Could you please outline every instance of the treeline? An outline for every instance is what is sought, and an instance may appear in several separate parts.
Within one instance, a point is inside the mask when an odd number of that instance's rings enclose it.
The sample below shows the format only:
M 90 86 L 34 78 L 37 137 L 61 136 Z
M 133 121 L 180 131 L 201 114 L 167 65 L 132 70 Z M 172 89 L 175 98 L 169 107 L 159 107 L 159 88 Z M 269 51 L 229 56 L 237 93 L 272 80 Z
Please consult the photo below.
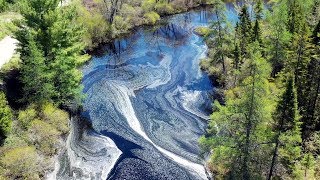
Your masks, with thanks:
M 200 143 L 205 153 L 209 153 L 211 157 L 208 163 L 210 169 L 216 178 L 223 179 L 320 179 L 320 58 L 320 0 L 283 0 L 270 2 L 266 9 L 262 0 L 247 1 L 238 8 L 239 21 L 232 27 L 226 17 L 225 4 L 219 0 L 214 0 L 214 6 L 212 10 L 216 17 L 209 29 L 203 30 L 209 49 L 208 58 L 201 62 L 201 67 L 217 80 L 223 92 L 224 101 L 220 102 L 215 101 L 213 111 L 206 135 L 200 139 Z
M 80 104 L 82 97 L 82 90 L 81 85 L 82 73 L 78 70 L 79 66 L 90 57 L 84 53 L 85 45 L 83 38 L 85 31 L 84 25 L 77 21 L 79 15 L 75 6 L 61 6 L 61 0 L 19 0 L 19 11 L 23 18 L 15 21 L 16 29 L 13 34 L 19 42 L 17 50 L 20 56 L 21 61 L 16 72 L 18 80 L 22 85 L 13 91 L 22 92 L 22 99 L 17 99 L 17 103 L 20 105 L 19 109 L 11 110 L 4 93 L 0 92 L 0 179 L 43 179 L 47 173 L 52 171 L 54 164 L 53 158 L 64 146 L 63 139 L 69 130 L 68 124 L 69 120 L 69 114 L 61 109 L 61 107 L 76 107 Z M 16 99 L 9 99 L 13 101 Z
M 97 46 L 101 43 L 115 38 L 129 32 L 133 28 L 142 25 L 153 25 L 163 16 L 183 12 L 188 10 L 191 8 L 211 3 L 211 0 L 97 0 L 93 1 L 85 0 L 75 0 L 75 1 L 79 15 L 78 21 L 84 24 L 87 30 L 84 36 L 84 40 L 89 50 Z

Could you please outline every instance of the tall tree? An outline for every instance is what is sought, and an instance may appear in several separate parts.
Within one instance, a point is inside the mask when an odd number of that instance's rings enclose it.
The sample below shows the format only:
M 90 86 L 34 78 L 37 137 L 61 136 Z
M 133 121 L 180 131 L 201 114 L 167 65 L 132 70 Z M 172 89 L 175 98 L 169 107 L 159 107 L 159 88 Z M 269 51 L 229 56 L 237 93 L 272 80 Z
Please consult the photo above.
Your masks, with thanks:
M 211 42 L 215 43 L 213 45 L 214 55 L 213 57 L 216 62 L 221 63 L 223 68 L 223 72 L 226 73 L 226 69 L 225 60 L 228 54 L 228 48 L 231 43 L 230 36 L 230 31 L 225 12 L 226 12 L 226 8 L 224 3 L 220 0 L 215 0 L 211 3 L 213 3 L 213 8 L 212 10 L 215 16 L 215 20 L 211 23 L 210 28 L 211 30 L 209 36 L 209 37 L 214 40 Z
M 17 23 L 19 29 L 14 33 L 19 43 L 19 50 L 23 62 L 22 75 L 23 83 L 27 94 L 30 89 L 33 93 L 27 95 L 28 101 L 38 100 L 43 101 L 52 100 L 58 104 L 65 103 L 78 97 L 80 93 L 80 85 L 81 75 L 77 68 L 80 62 L 83 62 L 86 57 L 81 54 L 84 47 L 82 40 L 82 36 L 83 32 L 81 27 L 74 21 L 77 15 L 75 9 L 71 7 L 59 7 L 59 0 L 24 0 L 21 4 L 21 13 L 24 18 Z M 38 78 L 42 80 L 45 87 L 33 86 L 35 82 L 31 82 L 35 74 L 44 74 Z M 37 71 L 32 73 L 33 63 L 38 65 Z M 36 63 L 31 61 L 32 57 L 36 59 Z M 40 92 L 44 96 L 38 96 Z
M 301 149 L 299 145 L 301 142 L 300 121 L 300 117 L 298 111 L 297 96 L 294 84 L 294 79 L 291 77 L 287 79 L 285 90 L 280 98 L 275 112 L 273 116 L 275 123 L 274 127 L 275 137 L 275 145 L 272 158 L 271 165 L 268 177 L 269 180 L 271 180 L 277 164 L 280 162 L 288 169 L 293 170 L 294 162 L 296 160 L 299 158 Z M 279 151 L 281 152 L 280 161 L 278 161 Z
M 270 35 L 268 39 L 267 40 L 267 55 L 269 58 L 273 68 L 272 73 L 272 77 L 275 77 L 277 73 L 281 71 L 284 66 L 285 60 L 287 56 L 287 47 L 290 41 L 291 37 L 291 35 L 287 29 L 287 16 L 288 18 L 287 11 L 287 4 L 283 2 L 280 3 L 273 7 L 272 12 L 267 16 L 268 28 L 269 30 L 270 28 Z
M 249 45 L 252 41 L 252 27 L 251 20 L 249 14 L 248 9 L 246 5 L 244 5 L 241 10 L 240 14 L 239 15 L 239 31 L 240 49 L 242 59 L 246 57 L 248 54 L 248 47 Z
M 246 77 L 240 82 L 240 86 L 228 92 L 226 99 L 226 105 L 222 106 L 217 102 L 215 102 L 215 110 L 211 117 L 211 119 L 208 132 L 213 135 L 201 138 L 201 144 L 212 149 L 214 152 L 211 159 L 214 163 L 213 167 L 219 175 L 221 173 L 223 177 L 227 177 L 237 179 L 253 179 L 258 178 L 261 174 L 260 169 L 253 169 L 261 165 L 256 162 L 257 151 L 262 150 L 261 145 L 265 142 L 261 138 L 261 134 L 263 134 L 267 131 L 266 122 L 271 116 L 271 111 L 268 110 L 269 93 L 268 88 L 269 84 L 267 78 L 270 72 L 270 68 L 265 59 L 261 57 L 260 49 L 257 43 L 254 43 L 254 45 L 250 45 L 249 52 L 249 61 L 246 61 L 242 67 L 242 76 Z
M 21 58 L 22 62 L 21 67 L 21 80 L 24 85 L 23 89 L 25 101 L 41 103 L 43 101 L 49 101 L 54 92 L 54 89 L 52 81 L 52 74 L 48 74 L 48 68 L 45 63 L 45 59 L 42 51 L 38 48 L 36 44 L 29 34 L 29 40 L 26 45 L 24 49 L 20 49 Z

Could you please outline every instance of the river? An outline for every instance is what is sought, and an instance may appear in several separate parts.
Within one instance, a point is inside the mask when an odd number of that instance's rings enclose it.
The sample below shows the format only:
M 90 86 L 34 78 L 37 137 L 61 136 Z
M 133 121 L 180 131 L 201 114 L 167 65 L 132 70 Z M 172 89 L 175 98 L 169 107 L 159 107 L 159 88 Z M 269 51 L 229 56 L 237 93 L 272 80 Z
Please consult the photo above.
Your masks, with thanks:
M 201 151 L 198 144 L 199 137 L 204 134 L 209 117 L 214 89 L 207 75 L 201 71 L 199 65 L 200 59 L 206 57 L 207 47 L 202 38 L 196 35 L 193 31 L 196 27 L 208 25 L 215 17 L 205 8 L 167 17 L 159 26 L 138 28 L 128 37 L 116 40 L 112 45 L 106 45 L 101 47 L 91 61 L 82 68 L 84 76 L 83 81 L 85 99 L 83 103 L 83 111 L 81 120 L 74 118 L 71 124 L 72 129 L 67 141 L 66 151 L 60 155 L 54 174 L 54 179 L 148 179 L 208 179 L 204 167 L 204 161 L 199 155 Z M 236 13 L 232 9 L 231 5 L 228 5 L 227 17 L 234 23 L 237 19 Z

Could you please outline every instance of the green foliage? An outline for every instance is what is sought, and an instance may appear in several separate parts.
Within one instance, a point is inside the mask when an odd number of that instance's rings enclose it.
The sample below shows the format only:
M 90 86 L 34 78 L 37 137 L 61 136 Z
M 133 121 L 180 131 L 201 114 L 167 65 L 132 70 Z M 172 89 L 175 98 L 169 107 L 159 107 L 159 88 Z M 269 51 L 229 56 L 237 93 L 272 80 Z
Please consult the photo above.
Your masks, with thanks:
M 211 40 L 213 53 L 211 58 L 216 62 L 222 64 L 223 73 L 226 73 L 226 64 L 225 60 L 228 55 L 229 55 L 230 51 L 230 47 L 231 43 L 230 34 L 231 31 L 228 24 L 227 19 L 225 14 L 226 10 L 225 4 L 221 1 L 220 0 L 217 0 L 213 1 L 213 7 L 212 11 L 213 11 L 216 17 L 216 20 L 211 23 L 210 28 L 210 32 L 208 36 Z
M 4 9 L 5 11 L 8 5 L 6 0 L 0 0 L 0 13 L 4 11 Z
M 10 179 L 15 179 L 21 177 L 24 179 L 40 179 L 37 173 L 41 169 L 39 166 L 40 162 L 39 161 L 39 156 L 36 151 L 34 147 L 30 146 L 26 146 L 24 147 L 20 147 L 8 150 L 0 159 L 1 164 L 4 166 L 5 170 L 5 176 Z
M 110 26 L 107 22 L 105 18 L 99 11 L 93 10 L 90 11 L 85 7 L 81 4 L 77 4 L 76 7 L 78 15 L 77 20 L 78 23 L 82 24 L 85 28 L 85 32 L 83 35 L 83 40 L 86 45 L 87 49 L 91 49 L 98 46 L 98 45 L 106 40 L 108 32 L 110 32 Z
M 0 147 L 0 166 L 0 176 L 3 176 L 7 179 L 23 178 L 24 179 L 33 179 L 31 180 L 42 178 L 44 174 L 48 171 L 51 166 L 52 156 L 56 155 L 59 150 L 62 146 L 61 136 L 66 134 L 69 130 L 68 125 L 68 121 L 69 117 L 68 113 L 59 109 L 51 103 L 47 102 L 39 106 L 30 105 L 27 109 L 19 111 L 17 121 L 14 121 L 13 126 L 14 131 L 7 136 L 2 147 Z M 1 167 L 3 167 L 3 171 L 1 173 Z
M 63 134 L 65 134 L 69 132 L 68 121 L 69 123 L 69 114 L 66 112 L 55 107 L 53 104 L 49 103 L 46 103 L 42 105 L 42 118 L 47 122 L 53 127 L 57 129 Z
M 16 39 L 20 42 L 19 47 L 20 56 L 23 64 L 21 68 L 22 74 L 21 78 L 24 85 L 25 99 L 29 102 L 33 102 L 40 103 L 52 100 L 58 104 L 64 104 L 74 100 L 79 100 L 81 92 L 80 82 L 82 76 L 80 72 L 77 68 L 80 64 L 87 60 L 88 56 L 82 54 L 85 45 L 82 41 L 82 37 L 84 33 L 82 26 L 76 23 L 77 14 L 74 7 L 58 8 L 59 4 L 59 0 L 32 0 L 21 3 L 21 14 L 25 18 L 17 23 L 19 29 L 15 32 Z M 33 78 L 37 78 L 36 82 Z M 37 69 L 33 70 L 34 66 Z
M 244 5 L 241 10 L 240 14 L 239 15 L 240 22 L 239 23 L 239 29 L 237 30 L 239 33 L 240 44 L 240 48 L 241 56 L 245 58 L 248 53 L 248 46 L 252 39 L 252 26 L 249 14 L 248 9 L 246 5 Z
M 272 75 L 272 77 L 275 77 L 276 75 L 284 66 L 285 61 L 288 53 L 287 52 L 287 47 L 291 38 L 291 35 L 287 29 L 286 23 L 287 21 L 288 16 L 287 11 L 287 7 L 286 3 L 280 3 L 279 5 L 275 6 L 274 5 L 273 11 L 268 14 L 267 15 L 267 19 L 268 23 L 267 24 L 269 27 L 270 31 L 270 35 L 268 39 L 267 38 L 267 43 L 270 45 L 266 47 L 268 56 L 273 68 Z
M 129 28 L 129 23 L 121 16 L 116 15 L 114 18 L 113 25 L 112 23 L 113 32 L 114 34 L 118 34 L 125 33 L 129 30 L 130 26 Z
M 14 54 L 12 58 L 11 58 L 9 62 L 6 63 L 1 67 L 0 72 L 4 74 L 6 74 L 10 72 L 12 70 L 19 70 L 21 66 L 21 62 L 20 55 L 18 54 Z
M 58 148 L 58 144 L 59 136 L 60 134 L 58 130 L 53 127 L 48 123 L 41 120 L 35 120 L 31 121 L 31 125 L 29 129 L 29 134 L 30 138 L 32 141 L 41 152 L 46 155 L 54 155 L 56 152 Z
M 204 37 L 208 36 L 211 30 L 209 29 L 211 28 L 205 27 L 199 27 L 195 28 L 194 32 L 199 35 Z
M 224 106 L 215 101 L 213 111 L 206 135 L 200 138 L 200 145 L 205 152 L 210 152 L 211 158 L 208 166 L 217 179 L 319 179 L 319 153 L 320 146 L 318 133 L 320 129 L 319 119 L 320 115 L 320 77 L 319 36 L 318 9 L 320 4 L 318 0 L 296 1 L 287 0 L 270 2 L 270 11 L 264 16 L 262 1 L 258 0 L 253 3 L 246 3 L 241 9 L 239 15 L 239 21 L 236 25 L 234 34 L 228 36 L 234 37 L 234 45 L 229 45 L 234 52 L 228 51 L 226 60 L 230 59 L 233 63 L 233 69 L 228 68 L 224 76 L 225 82 L 233 82 L 224 87 Z M 213 44 L 220 41 L 207 41 L 210 60 L 201 61 L 201 67 L 207 71 L 211 69 L 215 74 L 219 74 L 223 71 L 219 68 L 217 58 L 213 58 L 217 47 Z M 271 79 L 269 75 L 269 61 L 272 66 Z M 285 86 L 281 89 L 283 79 L 287 80 Z M 278 100 L 275 95 L 284 90 Z M 249 5 L 254 13 L 248 11 Z
M 222 177 L 231 177 L 238 178 L 246 176 L 257 177 L 260 172 L 251 170 L 258 164 L 254 160 L 256 156 L 263 153 L 257 147 L 265 140 L 266 134 L 268 131 L 267 127 L 262 125 L 268 122 L 271 116 L 271 109 L 267 106 L 270 104 L 269 91 L 269 84 L 267 78 L 268 77 L 270 68 L 266 60 L 262 58 L 260 53 L 256 44 L 249 49 L 250 57 L 250 61 L 242 67 L 245 75 L 239 87 L 232 90 L 230 93 L 226 94 L 226 105 L 222 106 L 216 101 L 214 106 L 215 110 L 211 117 L 208 132 L 213 135 L 201 140 L 201 144 L 206 144 L 212 148 L 213 154 L 211 157 L 211 162 L 213 170 Z M 238 157 L 243 157 L 242 159 Z
M 174 13 L 174 9 L 173 9 L 172 5 L 166 2 L 161 2 L 161 1 L 154 6 L 156 7 L 154 7 L 158 14 L 159 13 L 161 15 L 165 15 L 172 14 Z
M 156 12 L 152 11 L 153 12 L 149 12 L 145 14 L 144 13 L 144 17 L 147 23 L 147 24 L 151 24 L 152 25 L 156 23 L 156 22 L 160 20 L 160 17 Z
M 144 0 L 142 3 L 142 8 L 144 11 L 145 12 L 149 12 L 154 10 L 156 4 L 156 0 Z
M 2 92 L 0 92 L 0 138 L 4 138 L 2 137 L 7 136 L 10 132 L 12 128 L 12 122 L 13 116 L 10 108 L 7 101 L 4 93 Z
M 7 36 L 11 36 L 13 31 L 16 29 L 16 28 L 13 22 L 12 21 L 16 20 L 21 18 L 19 14 L 18 13 L 10 12 L 2 12 L 4 13 L 0 13 L 0 40 Z
M 28 107 L 26 110 L 24 110 L 19 112 L 17 120 L 19 121 L 19 125 L 24 129 L 27 130 L 30 126 L 32 121 L 37 117 L 37 113 L 33 106 Z

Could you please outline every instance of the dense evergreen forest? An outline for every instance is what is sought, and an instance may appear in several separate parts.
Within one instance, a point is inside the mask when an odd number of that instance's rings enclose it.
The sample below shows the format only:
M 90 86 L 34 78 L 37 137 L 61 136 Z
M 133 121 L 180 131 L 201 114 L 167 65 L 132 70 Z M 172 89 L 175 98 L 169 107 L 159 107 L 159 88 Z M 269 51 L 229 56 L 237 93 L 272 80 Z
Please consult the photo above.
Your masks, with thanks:
M 250 0 L 235 4 L 240 20 L 234 25 L 227 21 L 225 3 L 220 0 L 76 0 L 72 1 L 50 0 L 0 0 L 0 15 L 10 12 L 12 21 L 1 21 L 0 39 L 9 34 L 19 41 L 17 55 L 1 69 L 2 89 L 0 95 L 0 179 L 44 179 L 46 174 L 53 170 L 54 158 L 64 146 L 65 138 L 69 131 L 69 112 L 77 110 L 83 98 L 81 83 L 82 74 L 79 68 L 91 57 L 86 53 L 102 43 L 127 34 L 135 27 L 143 25 L 154 25 L 164 16 L 187 11 L 197 6 L 208 5 L 216 16 L 210 27 L 201 27 L 194 31 L 203 36 L 209 48 L 208 57 L 201 62 L 202 69 L 207 72 L 218 88 L 216 92 L 221 98 L 213 103 L 213 111 L 206 134 L 199 141 L 205 156 L 209 155 L 208 167 L 216 179 L 320 179 L 320 173 L 320 0 L 278 0 L 270 1 L 266 4 L 261 0 Z M 14 78 L 18 88 L 7 90 L 6 82 Z
M 205 152 L 211 154 L 209 162 L 210 169 L 217 178 L 228 179 L 320 179 L 320 163 L 320 101 L 319 97 L 320 77 L 320 0 L 290 0 L 270 1 L 265 9 L 261 0 L 239 6 L 239 20 L 234 27 L 229 25 L 225 15 L 225 4 L 218 0 L 214 4 L 213 10 L 217 17 L 210 27 L 198 29 L 205 37 L 210 50 L 208 59 L 203 60 L 201 65 L 217 82 L 220 86 L 219 92 L 223 96 L 223 100 L 214 102 L 214 108 L 206 135 L 201 138 L 200 142 Z

